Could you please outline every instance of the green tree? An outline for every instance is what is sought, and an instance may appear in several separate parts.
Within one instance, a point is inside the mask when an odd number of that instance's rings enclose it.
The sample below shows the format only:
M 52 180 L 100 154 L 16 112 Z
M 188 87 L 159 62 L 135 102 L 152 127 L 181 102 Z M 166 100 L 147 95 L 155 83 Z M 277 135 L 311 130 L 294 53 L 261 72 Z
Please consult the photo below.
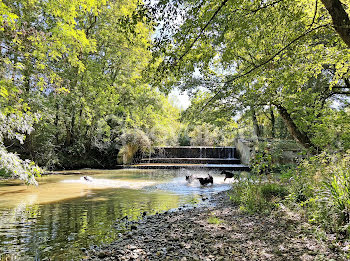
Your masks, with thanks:
M 33 125 L 36 121 L 30 120 L 37 118 L 42 100 L 37 96 L 55 90 L 60 90 L 60 84 L 61 80 L 49 64 L 60 59 L 65 59 L 72 66 L 76 67 L 80 71 L 84 69 L 78 57 L 80 50 L 87 51 L 94 50 L 94 43 L 87 40 L 85 35 L 76 26 L 75 18 L 89 12 L 96 12 L 103 2 L 97 3 L 86 1 L 72 1 L 68 2 L 46 1 L 0 1 L 0 50 L 1 54 L 0 67 L 1 74 L 0 79 L 0 113 L 2 117 L 1 125 L 7 128 L 1 128 L 0 140 L 1 154 L 1 169 L 11 176 L 17 177 L 35 183 L 34 174 L 38 173 L 37 168 L 26 161 L 22 161 L 15 155 L 7 152 L 3 146 L 6 140 L 16 138 L 22 143 L 26 134 L 33 133 Z M 12 125 L 8 123 L 16 119 Z
M 201 107 L 211 106 L 219 100 L 238 99 L 242 108 L 255 108 L 272 105 L 277 109 L 291 135 L 305 147 L 315 152 L 321 149 L 314 137 L 315 135 L 313 126 L 318 124 L 326 108 L 330 109 L 330 100 L 348 94 L 348 86 L 349 69 L 347 61 L 349 57 L 348 48 L 331 26 L 332 19 L 327 10 L 317 2 L 289 1 L 245 1 L 241 2 L 224 0 L 225 1 L 203 1 L 199 3 L 190 1 L 177 6 L 172 2 L 166 2 L 166 8 L 171 10 L 176 8 L 182 10 L 172 16 L 168 14 L 163 19 L 173 19 L 173 23 L 165 23 L 163 32 L 172 32 L 171 37 L 164 33 L 159 39 L 159 45 L 156 50 L 165 57 L 160 66 L 159 73 L 169 75 L 166 86 L 180 85 L 184 90 L 196 86 L 206 87 L 212 94 L 210 100 Z M 308 107 L 308 119 L 300 112 Z M 313 80 L 315 82 L 314 87 L 310 86 Z
M 153 144 L 164 144 L 173 142 L 177 136 L 176 131 L 179 114 L 168 102 L 166 97 L 151 85 L 145 69 L 151 62 L 151 39 L 154 24 L 149 18 L 143 4 L 138 1 L 104 1 L 75 0 L 69 1 L 1 1 L 0 20 L 1 61 L 0 96 L 1 113 L 6 117 L 24 117 L 24 115 L 39 115 L 40 120 L 31 123 L 29 132 L 20 132 L 26 136 L 24 144 L 14 141 L 12 136 L 2 132 L 6 139 L 0 143 L 13 144 L 11 150 L 19 152 L 21 156 L 36 160 L 41 165 L 49 168 L 83 166 L 71 163 L 75 159 L 87 162 L 87 157 L 103 166 L 101 158 L 105 161 L 115 162 L 118 151 L 123 145 L 121 136 L 131 130 L 139 130 L 147 134 Z M 12 128 L 13 133 L 18 129 Z

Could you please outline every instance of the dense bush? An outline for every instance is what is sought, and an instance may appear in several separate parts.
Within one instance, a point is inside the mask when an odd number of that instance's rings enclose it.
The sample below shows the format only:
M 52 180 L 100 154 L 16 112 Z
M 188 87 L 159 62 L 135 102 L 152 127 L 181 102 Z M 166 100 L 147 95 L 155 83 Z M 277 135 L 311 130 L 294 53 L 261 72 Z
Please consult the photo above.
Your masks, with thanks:
M 43 171 L 35 163 L 29 160 L 22 160 L 18 155 L 14 153 L 8 152 L 4 145 L 4 139 L 12 139 L 22 144 L 23 144 L 26 134 L 30 134 L 33 130 L 33 124 L 37 121 L 38 115 L 27 113 L 20 113 L 16 114 L 12 113 L 6 115 L 0 112 L 0 176 L 7 178 L 18 178 L 24 181 L 28 184 L 37 184 L 35 177 L 39 175 Z
M 273 165 L 273 155 L 272 151 L 268 148 L 266 143 L 259 143 L 258 149 L 255 152 L 251 160 L 252 172 L 256 174 L 267 174 L 271 169 Z
M 289 140 L 278 140 L 262 141 L 258 140 L 260 141 L 256 141 L 254 152 L 252 156 L 250 164 L 252 168 L 252 172 L 256 174 L 264 174 L 266 175 L 270 173 L 281 173 L 288 170 L 290 168 L 295 166 L 298 161 L 302 158 L 305 153 L 296 143 L 295 141 Z M 290 156 L 283 155 L 284 151 L 290 151 Z
M 142 131 L 137 129 L 131 129 L 133 130 L 128 130 L 121 136 L 121 140 L 123 145 L 119 152 L 118 157 L 118 163 L 123 164 L 130 164 L 133 160 L 135 154 L 139 151 L 142 153 L 150 152 L 151 148 L 151 144 L 150 140 L 146 134 Z
M 189 134 L 187 128 L 181 128 L 179 132 L 178 140 L 178 144 L 181 146 L 190 146 L 191 144 L 191 137 L 190 139 Z
M 315 156 L 303 161 L 296 170 L 291 183 L 291 193 L 289 197 L 290 202 L 296 206 L 300 206 L 305 210 L 310 222 L 322 225 L 326 229 L 348 235 L 350 231 L 350 152 L 343 155 L 337 154 L 332 156 L 325 153 Z
M 232 132 L 223 128 L 220 128 L 214 125 L 207 123 L 202 123 L 202 124 L 194 126 L 192 130 L 189 133 L 190 140 L 190 144 L 193 146 L 228 146 L 233 144 L 233 139 Z
M 37 181 L 35 180 L 35 176 L 41 175 L 42 170 L 30 160 L 21 160 L 16 154 L 7 152 L 6 149 L 0 146 L 0 176 L 6 177 L 17 178 L 23 180 L 28 184 L 33 184 L 37 185 Z
M 261 178 L 254 176 L 234 184 L 232 189 L 229 194 L 230 194 L 230 199 L 234 202 L 239 205 L 241 209 L 250 213 L 266 213 L 270 211 L 276 207 L 276 203 L 287 196 L 288 192 L 286 188 L 280 184 L 261 179 Z
M 350 234 L 350 151 L 344 154 L 338 154 L 332 155 L 325 153 L 310 157 L 301 161 L 298 166 L 280 168 L 281 173 L 273 177 L 270 171 L 267 175 L 258 175 L 259 171 L 264 170 L 272 161 L 266 162 L 266 159 L 260 157 L 261 162 L 256 163 L 255 172 L 251 178 L 243 180 L 233 186 L 230 196 L 233 201 L 239 205 L 244 210 L 250 212 L 269 212 L 281 201 L 295 210 L 305 214 L 310 223 L 322 226 L 324 229 L 344 235 L 348 237 Z

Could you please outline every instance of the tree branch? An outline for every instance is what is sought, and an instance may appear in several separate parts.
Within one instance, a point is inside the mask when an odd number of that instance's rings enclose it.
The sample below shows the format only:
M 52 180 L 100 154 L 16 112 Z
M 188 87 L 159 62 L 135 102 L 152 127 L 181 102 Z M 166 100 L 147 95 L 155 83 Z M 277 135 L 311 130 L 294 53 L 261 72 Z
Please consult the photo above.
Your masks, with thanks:
M 206 26 L 202 27 L 199 33 L 199 34 L 185 51 L 173 65 L 174 66 L 176 66 L 178 63 L 180 61 L 185 57 L 202 35 L 203 33 L 206 29 L 223 7 L 228 1 L 229 0 L 224 0 L 215 12 L 210 19 L 205 25 Z
M 97 21 L 97 16 L 94 16 L 93 20 L 88 28 L 86 28 L 85 32 L 87 39 L 89 37 L 90 31 L 96 23 Z
M 331 16 L 333 23 L 333 25 L 336 31 L 348 47 L 350 47 L 350 21 L 349 17 L 342 4 L 339 0 L 321 0 L 323 4 L 326 8 Z
M 344 91 L 342 92 L 333 92 L 333 94 L 335 94 L 338 95 L 336 94 L 343 95 L 350 95 L 350 91 L 346 91 L 348 92 Z
M 350 83 L 349 79 L 346 79 L 345 77 L 344 81 L 348 89 L 349 87 L 350 89 Z
M 205 107 L 206 106 L 216 98 L 226 85 L 235 81 L 236 80 L 246 76 L 263 66 L 274 60 L 277 56 L 296 42 L 310 33 L 323 27 L 325 27 L 329 25 L 327 24 L 325 25 L 321 25 L 314 28 L 308 30 L 294 39 L 290 42 L 284 47 L 278 51 L 268 59 L 265 61 L 255 66 L 249 70 L 243 73 L 239 74 L 235 76 L 231 79 L 224 82 L 223 81 L 224 86 L 218 90 L 215 94 L 204 106 Z
M 228 1 L 229 0 L 224 0 L 207 23 L 206 23 L 204 27 L 201 28 L 199 34 L 181 56 L 176 60 L 172 66 L 176 66 L 188 53 L 192 48 L 197 41 L 199 40 L 203 33 L 210 24 L 214 19 L 220 11 L 226 4 Z M 277 4 L 285 0 L 278 0 L 274 2 L 269 4 L 264 5 L 258 8 L 252 10 L 244 9 L 238 9 L 233 11 L 233 12 L 242 11 L 247 11 L 251 13 L 255 13 L 261 10 Z
M 337 86 L 333 86 L 332 89 L 345 89 L 350 88 L 350 86 L 343 86 L 335 85 Z
M 290 42 L 284 47 L 277 52 L 268 59 L 265 61 L 254 67 L 248 71 L 242 74 L 236 76 L 229 80 L 225 82 L 225 84 L 230 83 L 236 80 L 249 74 L 259 68 L 265 65 L 273 60 L 280 54 L 296 42 L 307 35 L 307 34 L 311 33 L 311 32 L 323 27 L 327 26 L 329 25 L 322 25 L 306 31 L 306 32 L 300 35 Z
M 309 27 L 310 29 L 312 27 L 315 21 L 315 19 L 317 14 L 318 4 L 318 0 L 316 0 L 315 3 L 315 9 L 313 19 Z
M 255 13 L 263 9 L 267 8 L 271 6 L 273 6 L 285 0 L 279 0 L 272 3 L 268 4 L 267 4 L 258 8 L 257 8 L 253 10 L 244 9 L 242 10 L 248 11 L 252 13 Z

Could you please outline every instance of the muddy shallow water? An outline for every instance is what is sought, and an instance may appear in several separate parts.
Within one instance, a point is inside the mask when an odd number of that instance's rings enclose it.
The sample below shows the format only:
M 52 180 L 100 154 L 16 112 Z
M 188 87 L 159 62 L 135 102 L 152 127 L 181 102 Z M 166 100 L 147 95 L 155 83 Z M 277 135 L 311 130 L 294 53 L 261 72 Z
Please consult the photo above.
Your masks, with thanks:
M 50 259 L 65 260 L 80 259 L 82 253 L 81 249 L 93 244 L 97 245 L 114 241 L 118 238 L 118 232 L 114 227 L 116 220 L 127 215 L 131 219 L 138 219 L 144 211 L 149 215 L 182 206 L 190 206 L 194 204 L 204 204 L 202 198 L 221 191 L 227 190 L 231 187 L 228 181 L 224 182 L 223 177 L 214 172 L 214 186 L 201 187 L 197 181 L 189 184 L 185 181 L 185 175 L 194 174 L 198 176 L 205 176 L 209 171 L 163 170 L 81 170 L 81 175 L 53 175 L 40 178 L 38 187 L 28 187 L 17 182 L 0 181 L 0 258 L 9 258 L 19 260 L 35 259 L 39 260 Z M 91 177 L 92 181 L 83 180 L 83 175 Z

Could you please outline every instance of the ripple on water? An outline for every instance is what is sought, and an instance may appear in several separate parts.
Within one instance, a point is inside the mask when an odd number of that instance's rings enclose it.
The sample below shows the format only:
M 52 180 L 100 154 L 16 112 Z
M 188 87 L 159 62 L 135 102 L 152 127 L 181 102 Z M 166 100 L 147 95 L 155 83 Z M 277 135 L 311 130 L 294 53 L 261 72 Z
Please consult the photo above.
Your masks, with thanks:
M 223 178 L 214 176 L 214 181 L 213 185 L 201 186 L 198 180 L 194 179 L 192 182 L 188 182 L 185 180 L 185 176 L 180 176 L 173 179 L 172 181 L 151 186 L 147 187 L 147 190 L 152 191 L 160 190 L 164 191 L 168 191 L 172 193 L 180 195 L 199 194 L 210 194 L 217 193 L 228 190 L 232 187 L 229 183 L 223 183 Z
M 156 183 L 155 181 L 143 180 L 133 180 L 111 179 L 107 179 L 95 178 L 88 180 L 83 179 L 82 177 L 78 179 L 67 179 L 60 182 L 65 183 L 70 183 L 81 184 L 86 185 L 90 187 L 105 188 L 122 188 L 137 189 L 141 189 L 147 186 L 148 186 L 152 185 Z
M 150 214 L 169 210 L 185 205 L 192 205 L 202 201 L 200 196 L 230 189 L 229 181 L 223 182 L 223 177 L 214 174 L 214 186 L 201 187 L 197 180 L 189 184 L 185 179 L 186 175 L 206 176 L 208 172 L 202 171 L 196 172 L 182 171 L 146 172 L 140 172 L 110 171 L 106 174 L 96 174 L 87 172 L 82 175 L 91 175 L 92 181 L 81 180 L 81 176 L 44 177 L 44 184 L 35 189 L 21 190 L 16 194 L 13 190 L 7 195 L 9 199 L 16 196 L 17 200 L 9 207 L 0 206 L 0 246 L 1 252 L 17 260 L 27 260 L 48 258 L 54 260 L 72 260 L 80 259 L 82 254 L 80 248 L 95 244 L 108 243 L 118 238 L 118 234 L 114 227 L 116 220 L 128 215 L 129 219 L 138 219 L 144 211 Z M 38 203 L 37 199 L 50 198 L 50 201 Z M 4 258 L 0 252 L 0 259 Z M 65 198 L 61 195 L 67 194 Z

